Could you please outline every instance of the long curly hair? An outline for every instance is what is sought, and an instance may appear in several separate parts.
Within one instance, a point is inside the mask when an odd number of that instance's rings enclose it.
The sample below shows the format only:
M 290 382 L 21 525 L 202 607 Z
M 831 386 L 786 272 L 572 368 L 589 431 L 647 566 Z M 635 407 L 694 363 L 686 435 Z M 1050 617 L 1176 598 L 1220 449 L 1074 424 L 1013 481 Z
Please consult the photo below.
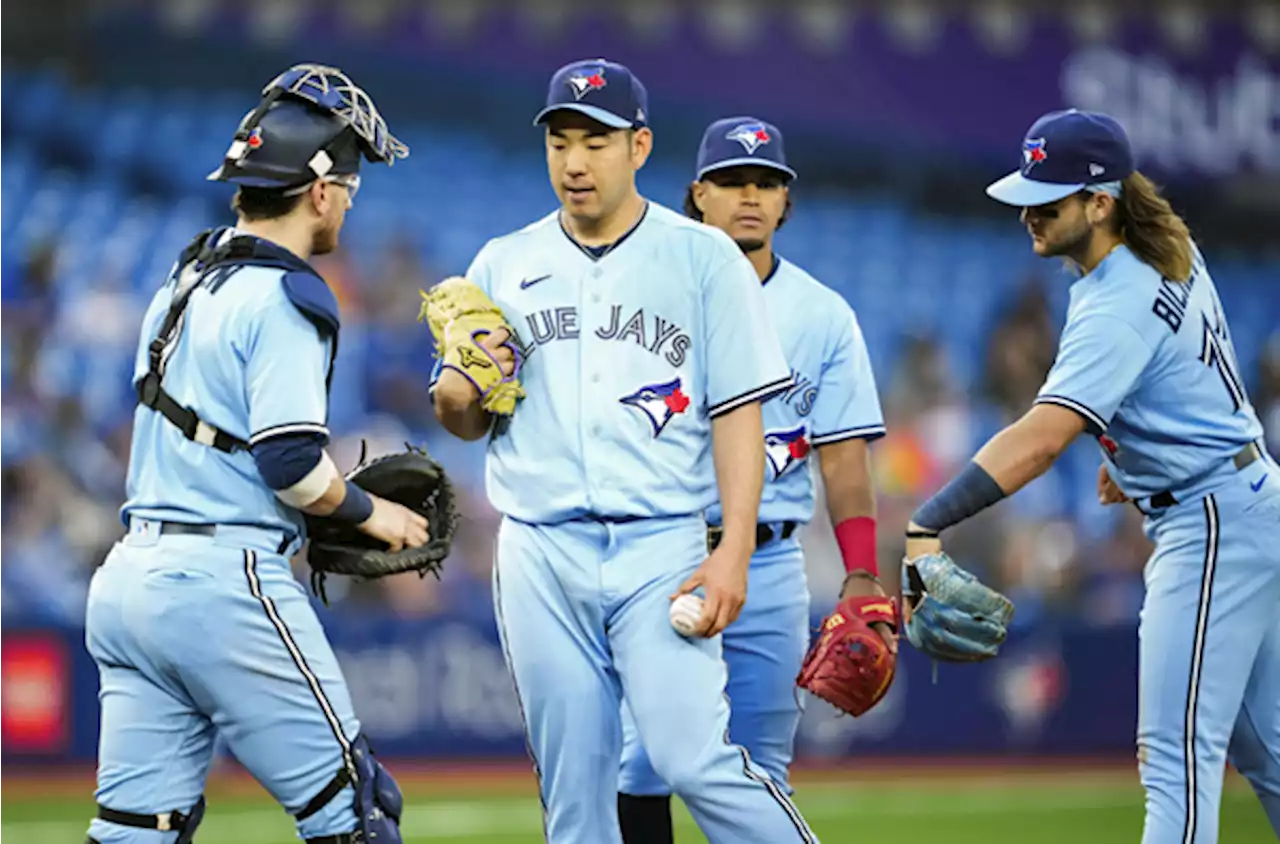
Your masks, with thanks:
M 1123 180 L 1121 195 L 1117 202 L 1114 222 L 1123 241 L 1135 255 L 1161 273 L 1167 280 L 1184 283 L 1190 279 L 1193 260 L 1193 250 L 1189 228 L 1185 222 L 1172 208 L 1169 202 L 1159 194 L 1157 186 L 1142 173 L 1136 171 Z

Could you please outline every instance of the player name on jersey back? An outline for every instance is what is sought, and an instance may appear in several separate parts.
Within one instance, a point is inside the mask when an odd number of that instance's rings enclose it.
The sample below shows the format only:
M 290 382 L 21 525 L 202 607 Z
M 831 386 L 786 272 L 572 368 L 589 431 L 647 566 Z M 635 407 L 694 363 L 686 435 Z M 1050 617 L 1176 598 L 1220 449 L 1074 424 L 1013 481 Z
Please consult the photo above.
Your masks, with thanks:
M 1206 490 L 1235 470 L 1232 461 L 1243 447 L 1261 437 L 1262 427 L 1245 393 L 1226 319 L 1216 288 L 1201 255 L 1196 251 L 1188 282 L 1172 282 L 1136 257 L 1126 246 L 1120 246 L 1074 286 L 1056 362 L 1037 401 L 1063 405 L 1081 414 L 1101 444 L 1113 479 L 1128 496 L 1139 499 L 1168 491 L 1185 496 Z

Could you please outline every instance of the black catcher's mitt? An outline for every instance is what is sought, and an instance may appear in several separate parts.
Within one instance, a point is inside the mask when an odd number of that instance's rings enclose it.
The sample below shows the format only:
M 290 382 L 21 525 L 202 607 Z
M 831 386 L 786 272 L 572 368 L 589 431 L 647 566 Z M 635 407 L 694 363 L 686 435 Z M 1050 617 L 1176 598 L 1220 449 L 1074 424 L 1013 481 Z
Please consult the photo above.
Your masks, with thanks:
M 400 504 L 424 516 L 428 522 L 429 540 L 422 546 L 390 552 L 386 544 L 358 530 L 355 525 L 322 517 L 306 516 L 309 539 L 308 562 L 312 569 L 312 589 L 324 600 L 324 577 L 330 573 L 372 579 L 415 570 L 422 576 L 429 572 L 438 577 L 444 559 L 448 556 L 458 520 L 453 487 L 443 468 L 422 449 L 406 444 L 406 451 L 377 458 L 366 462 L 363 450 L 359 464 L 345 477 L 368 493 Z

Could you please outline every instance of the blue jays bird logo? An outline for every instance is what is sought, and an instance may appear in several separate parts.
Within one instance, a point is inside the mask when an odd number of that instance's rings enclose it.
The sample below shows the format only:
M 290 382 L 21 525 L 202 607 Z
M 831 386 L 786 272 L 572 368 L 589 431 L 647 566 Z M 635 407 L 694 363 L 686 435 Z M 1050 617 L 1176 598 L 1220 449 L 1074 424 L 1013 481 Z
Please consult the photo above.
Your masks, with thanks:
M 674 416 L 685 413 L 690 404 L 690 398 L 682 391 L 682 379 L 678 376 L 669 381 L 646 385 L 634 392 L 621 398 L 621 403 L 629 406 L 645 416 L 650 424 L 655 438 L 661 433 Z
M 806 458 L 811 448 L 804 425 L 789 429 L 778 429 L 767 431 L 764 438 L 766 456 L 776 479 Z
M 1046 142 L 1044 138 L 1029 139 L 1024 140 L 1023 156 L 1024 158 L 1024 169 L 1029 169 L 1047 159 Z
M 770 143 L 771 137 L 762 123 L 747 123 L 736 127 L 726 135 L 726 139 L 737 141 L 742 144 L 748 154 L 754 154 L 759 147 Z
M 607 84 L 603 68 L 599 68 L 589 74 L 584 73 L 571 76 L 567 81 L 573 92 L 576 100 L 580 100 L 591 91 L 604 88 Z

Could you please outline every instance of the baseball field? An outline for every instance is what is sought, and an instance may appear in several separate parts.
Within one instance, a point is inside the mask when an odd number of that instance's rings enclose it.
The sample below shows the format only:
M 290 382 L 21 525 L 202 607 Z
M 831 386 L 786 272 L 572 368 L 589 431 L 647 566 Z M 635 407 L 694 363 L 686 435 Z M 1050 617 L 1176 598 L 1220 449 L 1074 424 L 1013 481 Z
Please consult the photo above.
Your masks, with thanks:
M 1142 795 L 1136 773 L 1123 766 L 971 764 L 880 766 L 880 774 L 858 769 L 798 771 L 796 800 L 824 844 L 850 844 L 881 841 L 897 844 L 994 844 L 1005 841 L 1020 844 L 1136 844 L 1142 831 Z M 530 772 L 507 764 L 496 768 L 456 767 L 433 769 L 393 767 L 405 790 L 407 806 L 402 826 L 407 843 L 491 844 L 542 841 L 540 809 Z M 70 844 L 81 842 L 92 807 L 92 780 L 86 772 L 26 777 L 8 772 L 3 781 L 2 839 L 13 844 Z M 197 837 L 198 844 L 281 844 L 297 840 L 288 816 L 251 780 L 233 771 L 212 778 L 208 794 L 210 809 Z M 1221 813 L 1221 844 L 1258 844 L 1275 839 L 1247 783 L 1229 773 Z M 677 807 L 678 843 L 687 844 L 704 840 L 685 811 Z

